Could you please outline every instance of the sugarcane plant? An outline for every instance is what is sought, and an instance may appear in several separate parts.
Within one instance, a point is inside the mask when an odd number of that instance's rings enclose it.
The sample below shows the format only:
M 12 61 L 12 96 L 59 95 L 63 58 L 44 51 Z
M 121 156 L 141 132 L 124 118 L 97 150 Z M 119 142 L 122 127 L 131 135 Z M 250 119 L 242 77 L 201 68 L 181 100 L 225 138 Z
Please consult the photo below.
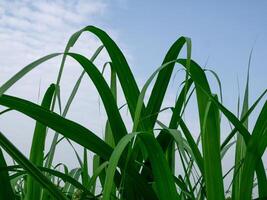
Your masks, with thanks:
M 93 26 L 88 26 L 71 35 L 63 53 L 54 53 L 41 58 L 24 67 L 0 87 L 0 105 L 4 108 L 0 113 L 1 117 L 5 118 L 5 113 L 15 110 L 31 118 L 36 121 L 29 158 L 23 154 L 0 130 L 0 199 L 7 200 L 19 199 L 36 200 L 58 199 L 60 200 L 73 199 L 125 199 L 129 200 L 144 199 L 176 200 L 195 199 L 221 200 L 225 199 L 246 200 L 254 198 L 267 199 L 267 185 L 265 165 L 262 159 L 267 143 L 267 116 L 266 89 L 259 96 L 254 103 L 249 106 L 249 71 L 247 75 L 247 79 L 241 115 L 233 113 L 223 105 L 220 79 L 214 71 L 202 68 L 191 57 L 191 39 L 186 37 L 180 37 L 172 45 L 168 51 L 162 63 L 147 80 L 140 90 L 135 78 L 121 50 L 105 31 Z M 76 95 L 82 80 L 86 75 L 90 78 L 99 95 L 107 117 L 103 138 L 98 137 L 102 133 L 95 133 L 77 122 L 67 119 L 66 115 Z M 6 92 L 25 75 L 45 62 L 59 56 L 62 57 L 56 82 L 49 86 L 40 105 L 30 101 L 14 96 L 7 95 Z M 72 90 L 64 108 L 57 103 L 60 99 L 60 88 L 62 76 L 67 57 L 74 59 L 83 70 Z M 102 45 L 95 52 L 91 58 L 70 51 L 83 32 L 88 32 L 97 36 Z M 56 147 L 61 140 L 66 140 L 74 150 L 79 162 L 79 167 L 72 169 L 61 163 L 55 163 L 54 158 Z M 181 67 L 185 73 L 184 79 L 180 80 L 182 88 L 178 94 L 172 107 L 163 108 L 164 98 L 176 67 Z M 200 132 L 198 138 L 190 129 L 184 117 L 185 112 L 188 108 L 188 103 L 192 98 L 196 98 Z M 232 149 L 235 159 L 232 167 L 227 173 L 223 173 L 222 157 Z M 221 118 L 226 118 L 231 126 L 231 130 L 224 141 L 221 141 Z M 107 52 L 109 57 L 101 72 L 101 66 L 96 66 L 94 62 L 104 48 Z M 263 105 L 252 129 L 248 129 L 248 118 L 258 105 Z M 214 74 L 220 88 L 219 92 L 212 91 L 206 73 Z M 123 120 L 122 112 L 124 108 L 128 109 L 131 119 L 130 130 Z M 52 134 L 48 129 L 54 130 L 54 134 L 52 143 L 47 153 L 45 150 L 47 134 Z M 123 98 L 117 95 L 119 83 L 125 100 L 125 105 L 118 105 L 117 98 Z M 172 113 L 167 123 L 161 121 L 159 116 L 167 110 Z M 82 154 L 76 151 L 73 142 L 83 147 Z M 7 163 L 5 159 L 7 153 L 14 161 L 14 165 Z M 105 70 L 110 70 L 110 77 L 107 81 L 104 75 Z M 181 59 L 180 53 L 185 47 L 186 57 Z M 94 154 L 93 159 L 88 160 L 88 151 Z M 231 183 L 226 183 L 225 178 L 231 176 Z M 57 106 L 60 106 L 60 113 L 55 112 Z M 147 91 L 150 86 L 152 88 L 150 96 Z

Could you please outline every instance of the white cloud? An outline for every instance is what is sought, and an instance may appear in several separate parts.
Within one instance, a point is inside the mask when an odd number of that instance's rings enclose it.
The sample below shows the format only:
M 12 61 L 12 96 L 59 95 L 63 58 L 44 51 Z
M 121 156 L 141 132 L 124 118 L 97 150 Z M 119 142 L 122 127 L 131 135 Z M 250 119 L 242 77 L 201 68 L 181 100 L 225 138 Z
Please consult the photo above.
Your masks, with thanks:
M 49 38 L 49 41 L 56 42 L 53 40 L 60 40 L 65 39 L 73 32 L 89 23 L 93 24 L 92 17 L 96 15 L 101 16 L 105 12 L 107 5 L 100 1 L 77 1 L 75 5 L 73 1 L 66 1 L 67 3 L 60 1 L 29 1 L 23 0 L 25 1 L 2 1 L 0 4 L 0 26 L 5 32 L 8 30 L 12 30 L 12 32 L 22 32 L 24 36 L 29 36 L 34 37 L 41 41 L 45 38 Z
M 90 24 L 94 24 L 94 20 L 92 19 L 92 15 L 101 17 L 107 9 L 107 5 L 101 1 L 85 1 L 79 0 L 65 1 L 55 0 L 57 1 L 48 0 L 44 1 L 42 0 L 30 1 L 26 0 L 16 1 L 11 1 L 5 0 L 0 2 L 0 39 L 1 43 L 0 54 L 2 58 L 0 62 L 2 71 L 0 79 L 0 83 L 3 83 L 7 77 L 11 76 L 11 74 L 2 74 L 7 70 L 14 73 L 24 65 L 46 54 L 56 52 L 62 52 L 70 35 L 77 31 L 82 27 Z M 94 38 L 82 37 L 83 42 L 78 42 L 78 48 L 73 48 L 81 52 L 86 52 L 86 55 L 94 50 L 99 46 L 99 42 Z
M 32 1 L 27 0 L 13 1 L 5 0 L 0 2 L 0 85 L 2 84 L 24 66 L 45 55 L 51 53 L 63 51 L 68 39 L 74 32 L 87 25 L 94 25 L 96 20 L 101 20 L 101 18 L 107 11 L 108 5 L 102 1 L 84 0 L 60 1 L 61 0 L 49 1 L 38 0 Z M 104 111 L 100 114 L 97 106 L 98 98 L 97 92 L 90 82 L 89 78 L 86 77 L 72 106 L 68 117 L 79 122 L 93 130 L 101 136 L 105 121 Z M 42 65 L 14 85 L 7 93 L 18 96 L 35 102 L 39 101 L 38 96 L 39 84 L 41 81 L 41 98 L 51 82 L 55 82 L 60 62 L 60 57 Z M 1 130 L 25 154 L 29 154 L 30 145 L 35 121 L 13 112 L 1 115 L 0 120 Z M 67 59 L 67 64 L 62 79 L 61 93 L 64 104 L 81 71 L 81 67 L 71 59 Z M 81 53 L 89 58 L 100 44 L 100 43 L 95 37 L 84 34 L 71 51 Z M 64 161 L 64 155 L 66 155 L 65 162 L 71 162 L 68 157 L 73 151 L 60 148 L 58 155 L 62 156 L 57 160 Z M 108 60 L 107 54 L 103 52 L 96 62 L 97 66 L 102 66 L 103 62 Z M 116 37 L 119 30 L 108 30 L 109 34 Z

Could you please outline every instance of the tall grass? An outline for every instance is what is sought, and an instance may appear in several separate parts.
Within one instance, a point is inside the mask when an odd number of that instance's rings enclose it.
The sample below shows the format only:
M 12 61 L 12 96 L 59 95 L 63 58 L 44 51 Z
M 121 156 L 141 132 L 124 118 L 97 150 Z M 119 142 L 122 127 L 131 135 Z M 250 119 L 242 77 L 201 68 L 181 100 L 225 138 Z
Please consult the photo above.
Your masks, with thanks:
M 267 143 L 267 106 L 266 99 L 252 131 L 248 130 L 248 118 L 264 97 L 267 91 L 266 89 L 250 107 L 248 103 L 249 95 L 249 78 L 247 80 L 241 117 L 235 115 L 222 104 L 220 91 L 219 96 L 212 91 L 206 74 L 209 70 L 203 70 L 196 62 L 191 59 L 191 40 L 185 37 L 181 37 L 173 43 L 160 66 L 147 80 L 143 87 L 139 90 L 134 76 L 122 52 L 112 39 L 102 30 L 93 26 L 88 26 L 72 35 L 63 53 L 50 54 L 35 61 L 23 68 L 0 87 L 0 105 L 7 108 L 0 113 L 3 118 L 5 113 L 16 110 L 36 120 L 36 124 L 29 158 L 27 158 L 0 132 L 0 188 L 0 199 L 24 199 L 28 200 L 65 199 L 134 199 L 160 199 L 164 200 L 177 199 L 201 199 L 218 200 L 227 198 L 225 177 L 231 176 L 231 198 L 238 200 L 248 200 L 257 197 L 261 199 L 267 199 L 267 183 L 264 163 L 262 159 Z M 105 128 L 103 140 L 95 133 L 78 123 L 65 118 L 82 80 L 86 75 L 91 79 L 101 99 L 108 118 Z M 56 82 L 50 86 L 45 94 L 41 105 L 13 96 L 4 93 L 21 78 L 39 65 L 58 56 L 63 56 Z M 64 171 L 52 167 L 53 160 L 60 134 L 71 146 L 73 141 L 85 148 L 82 155 L 76 154 L 80 167 L 71 170 L 64 164 Z M 62 115 L 53 112 L 60 99 L 60 87 L 61 79 L 67 57 L 73 58 L 84 70 L 77 80 L 64 108 L 59 104 Z M 165 95 L 176 65 L 182 66 L 186 73 L 184 80 L 181 80 L 183 87 L 177 97 L 176 103 L 170 108 L 162 108 Z M 89 32 L 98 37 L 102 44 L 90 59 L 82 55 L 69 52 L 83 32 Z M 200 132 L 199 138 L 194 138 L 183 116 L 188 107 L 188 102 L 195 96 L 191 94 L 196 94 Z M 131 118 L 131 131 L 127 130 L 117 102 L 118 83 L 120 84 Z M 95 66 L 94 61 L 104 47 L 111 60 L 104 66 L 110 66 L 111 75 L 109 84 L 100 69 Z M 235 161 L 232 168 L 224 175 L 222 168 L 222 157 L 235 145 Z M 221 117 L 226 118 L 233 128 L 224 141 L 221 141 Z M 44 151 L 49 128 L 55 131 L 53 142 L 46 155 Z M 166 109 L 170 109 L 172 113 L 168 123 L 162 123 L 158 115 Z M 2 150 L 9 154 L 15 161 L 14 165 L 7 166 Z M 184 46 L 186 50 L 186 58 L 181 58 L 180 53 Z M 87 151 L 94 152 L 93 160 L 88 160 Z M 152 86 L 152 93 L 148 95 L 147 89 Z M 221 85 L 220 81 L 215 72 L 211 71 Z M 94 172 L 89 174 L 89 163 Z M 96 185 L 101 186 L 96 191 Z M 183 170 L 176 171 L 177 167 Z M 257 194 L 251 195 L 254 190 Z M 148 96 L 148 101 L 143 100 Z

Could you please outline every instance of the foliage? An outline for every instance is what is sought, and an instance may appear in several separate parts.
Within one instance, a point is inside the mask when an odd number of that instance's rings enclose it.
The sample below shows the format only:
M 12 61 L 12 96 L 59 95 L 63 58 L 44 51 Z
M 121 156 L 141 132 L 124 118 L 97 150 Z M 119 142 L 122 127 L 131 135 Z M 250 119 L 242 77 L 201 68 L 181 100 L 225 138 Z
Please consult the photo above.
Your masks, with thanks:
M 248 128 L 248 117 L 267 93 L 266 89 L 249 108 L 248 101 L 249 80 L 247 80 L 241 117 L 236 116 L 222 104 L 222 91 L 218 95 L 212 92 L 206 73 L 211 72 L 215 76 L 221 91 L 221 83 L 216 73 L 210 70 L 203 70 L 196 62 L 191 59 L 191 39 L 182 36 L 171 46 L 164 59 L 162 64 L 147 80 L 144 86 L 139 90 L 134 76 L 122 52 L 112 39 L 102 30 L 93 26 L 88 26 L 72 35 L 63 53 L 51 54 L 37 60 L 23 68 L 0 87 L 0 105 L 7 107 L 0 113 L 3 118 L 5 113 L 15 110 L 36 120 L 30 156 L 26 158 L 0 131 L 0 147 L 14 159 L 15 164 L 8 167 L 0 148 L 0 199 L 24 199 L 29 200 L 64 199 L 134 199 L 159 199 L 163 200 L 178 199 L 237 199 L 248 200 L 252 198 L 253 187 L 257 187 L 257 197 L 267 199 L 267 181 L 262 157 L 265 151 L 267 143 L 267 104 L 266 100 L 251 132 Z M 100 96 L 108 118 L 105 129 L 105 135 L 102 139 L 95 133 L 76 122 L 66 119 L 66 115 L 85 75 L 91 79 Z M 6 95 L 5 92 L 25 75 L 44 62 L 58 56 L 63 56 L 56 82 L 50 86 L 45 94 L 41 105 L 17 97 Z M 60 82 L 67 56 L 72 57 L 84 70 L 75 84 L 61 115 L 55 112 L 56 102 L 60 100 Z M 53 158 L 60 135 L 71 144 L 75 142 L 85 148 L 82 156 L 76 153 L 80 166 L 70 170 L 66 165 L 60 164 L 55 166 L 63 165 L 63 171 L 53 165 Z M 83 32 L 90 32 L 99 38 L 103 45 L 99 47 L 90 59 L 82 55 L 69 52 Z M 179 64 L 185 71 L 185 77 L 182 81 L 183 88 L 178 95 L 174 106 L 170 108 L 162 108 L 165 95 L 175 68 Z M 192 94 L 196 94 L 200 132 L 199 138 L 195 138 L 183 117 L 189 101 L 193 98 Z M 120 85 L 132 120 L 131 131 L 127 130 L 117 99 L 117 80 Z M 99 69 L 95 66 L 94 61 L 105 47 L 111 60 L 104 66 L 110 65 L 110 85 Z M 229 172 L 223 175 L 222 166 L 222 157 L 235 145 L 235 162 Z M 233 127 L 225 141 L 221 141 L 221 117 L 226 118 Z M 55 131 L 53 142 L 45 157 L 44 151 L 49 128 Z M 225 177 L 230 176 L 232 171 L 232 196 L 226 198 Z M 161 122 L 159 116 L 165 109 L 170 109 L 172 113 L 168 124 Z M 187 58 L 180 58 L 179 54 L 185 45 Z M 149 86 L 153 87 L 146 104 L 145 99 Z M 94 152 L 94 158 L 88 161 L 87 151 Z M 88 167 L 91 162 L 93 171 L 89 176 Z M 102 189 L 96 189 L 97 184 Z M 256 172 L 256 181 L 253 179 Z M 174 169 L 179 168 L 179 173 Z

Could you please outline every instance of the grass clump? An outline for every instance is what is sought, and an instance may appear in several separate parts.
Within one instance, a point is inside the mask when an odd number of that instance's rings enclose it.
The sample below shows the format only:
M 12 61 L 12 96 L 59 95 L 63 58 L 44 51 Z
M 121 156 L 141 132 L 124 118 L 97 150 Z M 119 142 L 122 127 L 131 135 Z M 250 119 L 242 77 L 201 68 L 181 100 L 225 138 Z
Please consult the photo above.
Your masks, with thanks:
M 230 171 L 234 171 L 230 186 L 232 192 L 231 199 L 241 200 L 248 200 L 252 198 L 253 187 L 257 187 L 257 197 L 267 199 L 267 180 L 262 156 L 265 151 L 267 143 L 267 105 L 266 100 L 251 132 L 248 128 L 248 118 L 266 94 L 266 89 L 249 108 L 248 78 L 244 97 L 242 113 L 240 118 L 234 114 L 223 105 L 218 95 L 211 91 L 210 84 L 206 76 L 207 70 L 203 70 L 196 62 L 191 59 L 191 39 L 182 36 L 174 42 L 167 53 L 162 64 L 149 78 L 140 90 L 125 58 L 118 46 L 103 30 L 93 26 L 87 26 L 71 36 L 63 53 L 50 54 L 35 61 L 22 69 L 0 87 L 0 104 L 8 109 L 0 113 L 4 118 L 4 113 L 14 109 L 36 120 L 36 124 L 29 158 L 26 158 L 0 131 L 0 178 L 1 182 L 0 193 L 0 199 L 24 199 L 28 200 L 65 199 L 130 199 L 159 199 L 163 200 L 178 199 L 198 199 L 221 200 L 226 199 L 225 177 L 231 175 Z M 105 138 L 101 138 L 95 133 L 78 123 L 65 118 L 84 76 L 89 76 L 97 90 L 106 112 L 108 118 L 105 129 Z M 42 63 L 57 56 L 63 56 L 56 82 L 50 86 L 45 94 L 41 105 L 13 96 L 5 95 L 6 91 L 21 78 Z M 64 166 L 64 172 L 52 167 L 53 159 L 60 135 L 72 145 L 73 140 L 84 148 L 83 155 L 76 154 L 81 166 L 71 170 Z M 75 84 L 65 107 L 61 108 L 62 114 L 55 113 L 56 102 L 60 99 L 59 90 L 65 63 L 67 57 L 72 57 L 84 70 Z M 168 123 L 162 123 L 159 118 L 160 113 L 166 108 L 162 108 L 164 99 L 174 68 L 178 63 L 187 73 L 182 81 L 183 87 L 173 107 L 169 108 L 172 112 Z M 69 52 L 83 32 L 89 32 L 97 36 L 102 44 L 90 59 L 82 55 Z M 183 117 L 193 93 L 196 94 L 200 131 L 198 139 L 194 138 L 192 133 Z M 95 66 L 94 61 L 104 47 L 110 58 L 110 82 L 109 84 L 99 69 Z M 120 85 L 131 117 L 131 131 L 127 130 L 117 102 L 117 81 Z M 234 144 L 236 148 L 234 167 L 228 172 L 223 174 L 222 165 L 222 158 Z M 226 118 L 233 127 L 225 140 L 221 141 L 221 117 Z M 52 144 L 46 156 L 44 150 L 48 128 L 55 131 Z M 8 153 L 15 161 L 15 165 L 7 166 L 1 150 Z M 153 87 L 146 104 L 144 100 L 149 85 Z M 186 58 L 180 58 L 179 54 L 184 46 L 187 50 Z M 94 159 L 87 161 L 88 151 L 94 152 Z M 93 173 L 89 174 L 89 163 L 92 164 Z M 178 166 L 183 172 L 175 172 Z M 95 189 L 98 183 L 101 189 Z M 218 76 L 212 72 L 218 80 Z

